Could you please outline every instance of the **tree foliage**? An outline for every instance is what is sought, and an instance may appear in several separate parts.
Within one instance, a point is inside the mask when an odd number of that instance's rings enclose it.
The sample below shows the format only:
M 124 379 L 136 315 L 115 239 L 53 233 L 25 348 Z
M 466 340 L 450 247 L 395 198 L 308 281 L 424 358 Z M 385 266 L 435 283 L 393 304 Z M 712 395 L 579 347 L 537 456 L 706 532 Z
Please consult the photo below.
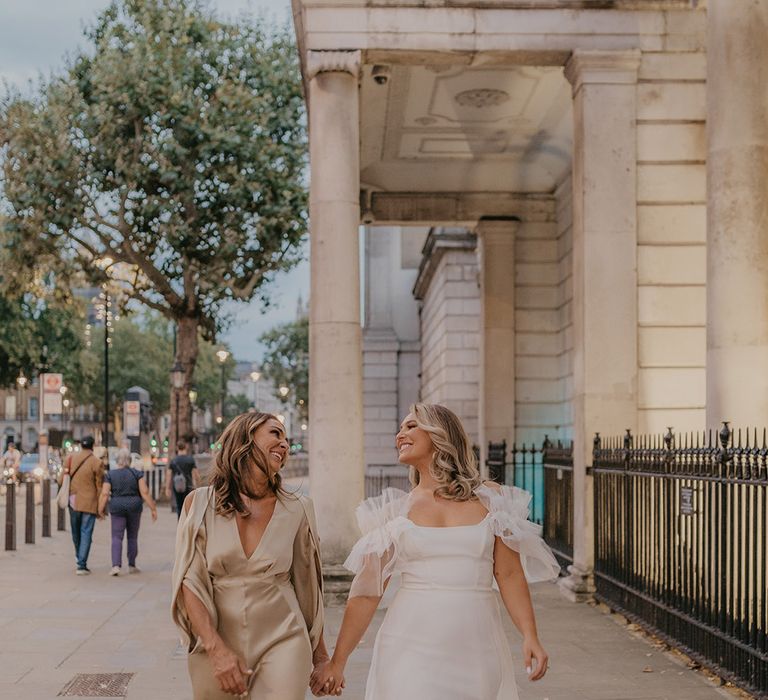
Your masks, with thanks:
M 297 408 L 302 419 L 306 419 L 309 408 L 309 332 L 308 319 L 303 318 L 295 321 L 277 326 L 260 337 L 260 341 L 266 348 L 262 368 L 265 377 L 273 381 L 276 386 L 286 386 L 291 390 L 285 398 L 278 396 L 285 405 L 292 401 Z
M 0 159 L 3 171 L 1 243 L 6 259 L 4 285 L 8 291 L 27 289 L 35 267 L 53 271 L 62 291 L 69 289 L 79 269 L 96 282 L 104 282 L 106 261 L 120 262 L 120 283 L 125 299 L 133 299 L 175 321 L 179 329 L 178 358 L 185 370 L 188 390 L 197 358 L 199 334 L 212 341 L 226 322 L 223 305 L 230 300 L 267 299 L 266 285 L 277 272 L 295 265 L 306 226 L 306 194 L 303 175 L 306 160 L 304 115 L 297 60 L 290 32 L 255 20 L 226 25 L 194 0 L 115 0 L 86 33 L 88 48 L 72 59 L 65 74 L 44 83 L 32 98 L 10 93 L 0 102 Z
M 150 393 L 154 415 L 158 416 L 170 410 L 170 403 L 168 389 L 170 369 L 173 363 L 173 340 L 172 325 L 155 314 L 147 314 L 137 318 L 124 317 L 113 323 L 109 356 L 110 404 L 113 411 L 120 411 L 126 391 L 134 386 L 140 386 Z M 219 347 L 201 339 L 200 360 L 196 366 L 193 381 L 198 394 L 196 405 L 202 409 L 214 407 L 220 398 L 221 367 L 214 354 Z M 95 368 L 96 379 L 91 385 L 87 401 L 100 405 L 103 401 L 104 371 L 103 326 L 94 331 L 92 344 L 85 354 L 85 361 Z M 226 377 L 230 374 L 233 363 L 227 363 L 224 368 Z
M 14 386 L 17 378 L 22 371 L 27 378 L 32 378 L 41 371 L 60 372 L 75 396 L 82 396 L 95 378 L 95 367 L 82 359 L 85 348 L 84 330 L 85 322 L 83 305 L 75 303 L 58 304 L 36 298 L 30 294 L 0 297 L 0 386 Z

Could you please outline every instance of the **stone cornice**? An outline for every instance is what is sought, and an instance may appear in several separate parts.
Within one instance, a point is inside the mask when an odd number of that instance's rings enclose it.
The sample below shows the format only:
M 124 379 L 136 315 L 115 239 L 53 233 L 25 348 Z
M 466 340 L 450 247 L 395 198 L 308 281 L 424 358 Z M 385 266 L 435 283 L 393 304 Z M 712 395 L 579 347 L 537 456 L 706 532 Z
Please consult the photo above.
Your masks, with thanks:
M 345 72 L 351 74 L 355 79 L 359 77 L 361 65 L 361 53 L 359 50 L 347 51 L 328 51 L 308 50 L 306 60 L 306 77 L 307 81 L 311 81 L 317 74 L 325 72 Z
M 597 84 L 630 85 L 636 83 L 642 53 L 638 50 L 615 51 L 585 50 L 575 50 L 565 65 L 564 73 L 567 80 L 571 83 L 574 96 L 584 84 Z
M 417 278 L 413 288 L 413 295 L 418 300 L 423 300 L 442 257 L 449 250 L 475 250 L 477 246 L 477 235 L 465 228 L 453 228 L 435 227 L 430 230 L 422 252 L 422 257 Z

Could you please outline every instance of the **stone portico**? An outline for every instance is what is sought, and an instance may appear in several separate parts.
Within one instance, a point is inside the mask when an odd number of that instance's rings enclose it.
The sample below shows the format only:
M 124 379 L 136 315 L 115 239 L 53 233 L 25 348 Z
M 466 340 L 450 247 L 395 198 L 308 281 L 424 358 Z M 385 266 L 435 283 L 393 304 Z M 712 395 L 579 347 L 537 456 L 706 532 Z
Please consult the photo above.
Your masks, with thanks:
M 308 100 L 311 163 L 310 476 L 327 562 L 339 563 L 357 536 L 352 514 L 363 495 L 364 467 L 393 464 L 392 436 L 410 401 L 443 402 L 460 414 L 481 451 L 489 441 L 539 442 L 545 435 L 574 441 L 574 563 L 562 589 L 573 598 L 589 592 L 593 561 L 591 451 L 593 432 L 695 430 L 728 418 L 743 424 L 768 425 L 768 238 L 764 229 L 768 162 L 768 106 L 764 88 L 768 62 L 762 31 L 768 21 L 768 1 L 732 5 L 726 0 L 593 3 L 573 0 L 435 3 L 294 0 L 294 15 Z

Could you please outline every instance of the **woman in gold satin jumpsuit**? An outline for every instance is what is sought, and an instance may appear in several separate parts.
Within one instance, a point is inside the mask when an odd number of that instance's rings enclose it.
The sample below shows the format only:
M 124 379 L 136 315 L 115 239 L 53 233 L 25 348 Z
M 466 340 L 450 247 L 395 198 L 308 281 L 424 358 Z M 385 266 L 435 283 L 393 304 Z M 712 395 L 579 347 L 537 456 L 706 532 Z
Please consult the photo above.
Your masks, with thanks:
M 281 487 L 279 471 L 287 458 L 288 448 L 282 423 L 270 414 L 254 412 L 237 416 L 223 432 L 210 486 L 193 491 L 186 499 L 177 532 L 173 587 L 172 616 L 189 648 L 188 664 L 195 700 L 223 700 L 234 695 L 261 700 L 304 700 L 312 670 L 327 663 L 328 657 L 323 638 L 322 574 L 312 501 L 303 496 L 289 493 Z

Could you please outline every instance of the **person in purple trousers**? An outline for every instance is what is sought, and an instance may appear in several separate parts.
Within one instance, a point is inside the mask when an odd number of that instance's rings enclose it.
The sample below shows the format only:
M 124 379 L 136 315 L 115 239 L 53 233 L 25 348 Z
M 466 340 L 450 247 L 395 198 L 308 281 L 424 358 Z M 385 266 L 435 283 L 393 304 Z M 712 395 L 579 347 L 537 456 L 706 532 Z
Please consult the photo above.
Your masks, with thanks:
M 143 471 L 131 467 L 131 453 L 125 448 L 118 451 L 116 460 L 117 468 L 108 471 L 105 475 L 99 502 L 99 514 L 104 517 L 108 501 L 111 520 L 111 549 L 112 567 L 110 574 L 114 576 L 120 575 L 122 562 L 122 546 L 123 538 L 127 533 L 127 556 L 129 573 L 139 573 L 135 563 L 138 552 L 138 534 L 144 502 L 151 511 L 153 522 L 157 520 L 157 507 L 147 488 Z

